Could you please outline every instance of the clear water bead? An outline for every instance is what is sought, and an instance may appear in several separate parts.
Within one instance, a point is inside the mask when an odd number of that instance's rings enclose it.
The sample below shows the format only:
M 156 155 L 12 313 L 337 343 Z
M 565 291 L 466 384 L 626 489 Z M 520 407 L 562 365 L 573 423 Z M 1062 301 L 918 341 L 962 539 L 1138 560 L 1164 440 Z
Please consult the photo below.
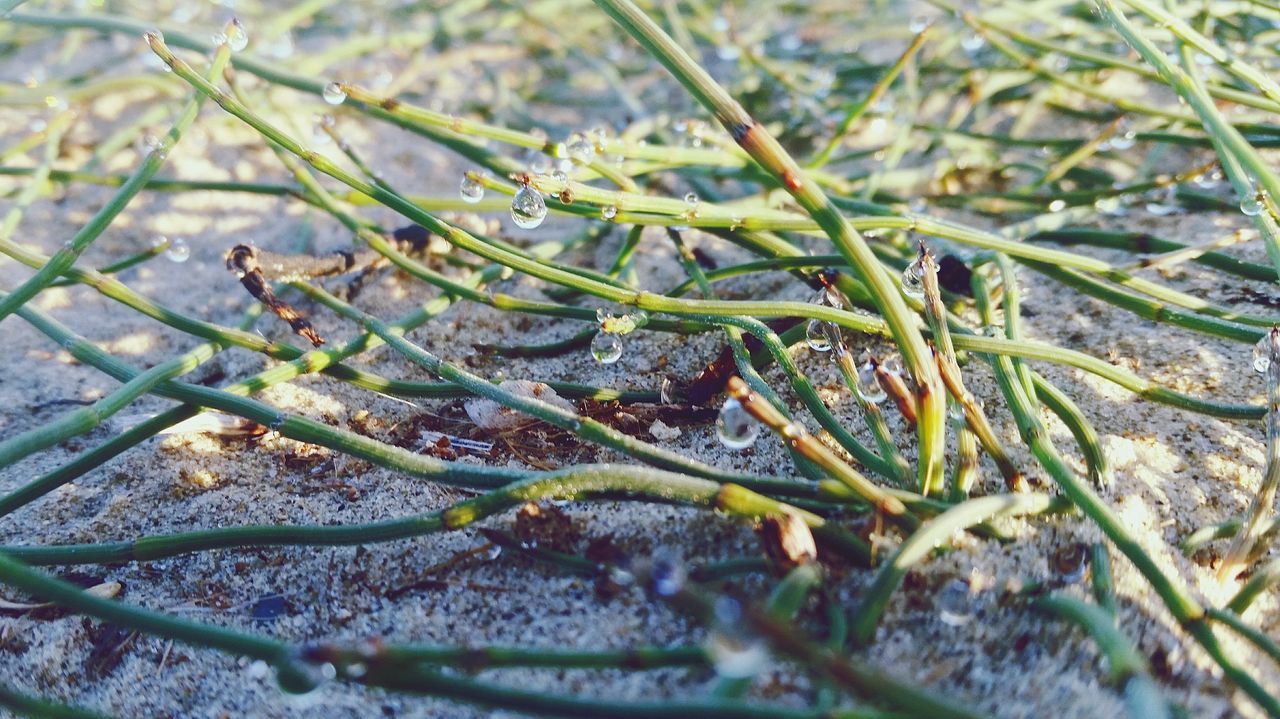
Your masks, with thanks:
M 654 552 L 650 576 L 654 591 L 660 596 L 668 597 L 676 594 L 683 588 L 686 577 L 686 571 L 682 561 L 675 551 L 665 547 L 660 547 Z
M 552 159 L 542 152 L 535 150 L 531 150 L 528 155 L 528 168 L 530 173 L 535 174 L 546 174 L 550 172 L 552 168 Z
M 737 399 L 729 398 L 722 406 L 716 421 L 716 434 L 722 445 L 729 449 L 738 450 L 751 446 L 758 437 L 760 428 L 754 419 Z
M 863 401 L 873 404 L 878 404 L 887 400 L 887 393 L 880 385 L 876 377 L 876 365 L 869 359 L 860 366 L 857 373 L 855 390 Z
M 1219 169 L 1215 169 L 1210 172 L 1198 175 L 1193 181 L 1196 186 L 1202 189 L 1212 189 L 1217 187 L 1223 178 L 1223 174 Z
M 969 584 L 962 579 L 954 579 L 942 587 L 939 591 L 935 601 L 935 607 L 941 620 L 947 625 L 956 627 L 966 625 L 972 620 L 974 615 Z
M 590 350 L 594 359 L 602 364 L 614 364 L 621 358 L 623 351 L 622 340 L 618 335 L 601 331 L 597 333 L 590 344 Z
M 239 52 L 244 50 L 247 46 L 249 38 L 247 33 L 241 22 L 237 18 L 233 18 L 223 29 L 224 40 L 232 52 Z
M 182 238 L 174 238 L 165 251 L 165 255 L 171 262 L 180 264 L 186 262 L 190 256 L 190 248 L 187 242 Z
M 1133 147 L 1136 143 L 1136 132 L 1130 129 L 1123 129 L 1123 122 L 1121 128 L 1114 134 L 1110 140 L 1111 148 L 1118 150 L 1127 150 Z
M 810 319 L 806 329 L 806 341 L 810 349 L 817 352 L 827 352 L 831 350 L 832 344 L 825 322 L 817 319 Z
M 768 660 L 767 649 L 758 637 L 752 636 L 743 625 L 741 605 L 734 598 L 723 596 L 716 600 L 714 607 L 714 625 L 708 637 L 706 647 L 716 673 L 722 677 L 732 679 L 745 679 L 755 676 L 763 669 Z
M 691 206 L 696 206 L 699 202 L 699 198 L 697 194 L 693 192 L 688 192 L 684 197 L 685 203 Z
M 469 175 L 464 175 L 460 183 L 459 192 L 461 199 L 468 204 L 477 204 L 483 199 L 485 192 L 485 188 L 479 180 Z
M 526 184 L 518 190 L 513 198 L 510 211 L 513 222 L 522 229 L 534 229 L 541 225 L 547 215 L 547 207 L 544 199 L 540 192 Z
M 1253 351 L 1253 366 L 1256 372 L 1261 373 L 1266 373 L 1270 367 L 1271 361 L 1271 344 L 1270 333 L 1266 333 L 1255 345 Z
M 580 133 L 574 133 L 566 140 L 565 150 L 571 160 L 576 164 L 585 165 L 590 163 L 595 154 L 595 146 L 587 137 Z
M 920 299 L 924 297 L 923 277 L 924 273 L 924 268 L 923 263 L 919 257 L 904 270 L 901 277 L 904 294 L 913 298 Z
M 1241 200 L 1239 207 L 1242 213 L 1247 216 L 1252 217 L 1260 215 L 1265 208 L 1265 204 L 1258 192 Z
M 336 82 L 330 82 L 323 88 L 322 96 L 325 102 L 332 105 L 339 105 L 343 103 L 347 96 L 340 83 Z
M 965 36 L 961 39 L 960 44 L 963 50 L 969 53 L 975 53 L 981 50 L 986 44 L 985 38 L 980 33 L 974 32 Z
M 606 205 L 601 208 L 601 215 L 602 219 L 609 221 L 613 220 L 618 215 L 618 207 L 611 205 Z

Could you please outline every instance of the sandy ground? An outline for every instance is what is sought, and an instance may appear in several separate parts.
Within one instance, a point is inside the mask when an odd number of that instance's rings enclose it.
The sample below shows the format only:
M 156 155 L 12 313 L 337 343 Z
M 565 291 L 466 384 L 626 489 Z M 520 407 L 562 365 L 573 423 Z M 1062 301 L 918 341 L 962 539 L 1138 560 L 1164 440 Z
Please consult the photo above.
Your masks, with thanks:
M 473 530 L 363 547 L 213 552 L 142 564 L 78 568 L 85 575 L 124 583 L 121 600 L 188 618 L 291 640 L 383 638 L 388 641 L 598 648 L 701 641 L 704 630 L 634 590 L 602 601 L 588 582 L 512 555 L 471 557 L 441 572 L 435 566 L 485 541 Z M 441 509 L 465 494 L 272 435 L 253 445 L 186 433 L 150 441 L 0 521 L 0 541 L 7 544 L 88 542 L 241 524 L 361 522 Z M 866 660 L 999 716 L 1119 716 L 1123 701 L 1109 685 L 1093 644 L 1082 633 L 1004 600 L 1000 589 L 1010 580 L 1055 580 L 1048 560 L 1064 544 L 1100 540 L 1096 527 L 1078 517 L 1005 522 L 1018 541 L 1004 544 L 967 537 L 921 569 L 897 592 Z M 106 633 L 97 621 L 39 611 L 0 616 L 0 683 L 128 717 L 466 717 L 489 711 L 332 683 L 302 699 L 283 696 L 264 666 L 232 656 L 135 635 L 105 664 L 94 652 Z M 1092 420 L 1116 471 L 1107 499 L 1164 569 L 1216 604 L 1235 590 L 1215 580 L 1209 558 L 1185 559 L 1172 546 L 1194 529 L 1242 511 L 1260 478 L 1262 426 L 1213 420 L 1138 401 L 1105 382 L 1070 369 L 1045 364 L 1036 368 L 1068 390 Z M 249 303 L 220 260 L 227 247 L 246 240 L 283 252 L 306 234 L 318 253 L 350 244 L 337 223 L 288 199 L 247 195 L 143 193 L 80 260 L 95 267 L 144 248 L 156 233 L 187 238 L 192 256 L 184 265 L 158 260 L 121 276 L 132 288 L 177 311 L 234 326 Z M 1233 401 L 1258 400 L 1263 384 L 1249 369 L 1249 347 L 1146 322 L 1023 271 L 1027 334 L 1102 357 L 1183 391 Z M 580 326 L 562 320 L 508 317 L 476 306 L 457 306 L 410 335 L 411 339 L 482 374 L 657 390 L 665 373 L 688 378 L 721 348 L 721 338 L 632 334 L 617 365 L 599 366 L 585 350 L 546 360 L 496 360 L 474 354 L 472 344 L 566 338 Z M 116 387 L 15 317 L 0 323 L 0 437 L 30 429 Z M 1199 718 L 1255 713 L 1179 630 L 1130 564 L 1114 556 L 1122 626 L 1151 660 L 1163 691 Z M 619 545 L 640 556 L 664 544 L 697 561 L 757 553 L 750 527 L 704 512 L 635 504 L 600 503 L 565 506 L 590 538 L 613 533 Z M 279 408 L 386 439 L 409 422 L 469 431 L 459 401 L 404 402 L 370 394 L 324 377 L 308 376 L 260 395 Z M 34 302 L 118 357 L 143 368 L 190 349 L 197 341 L 146 319 L 84 287 L 46 290 Z M 252 135 L 214 108 L 206 108 L 196 129 L 173 154 L 165 174 L 189 178 L 285 181 L 279 165 Z M 716 678 L 708 671 L 599 672 L 503 670 L 480 675 L 504 684 L 620 700 L 702 696 Z M 341 128 L 393 182 L 418 192 L 452 195 L 464 165 L 396 129 L 347 115 Z M 111 190 L 78 184 L 32 206 L 17 238 L 49 254 L 111 196 Z M 692 426 L 663 445 L 719 466 L 764 473 L 788 464 L 779 441 L 765 436 L 749 452 L 725 452 L 707 426 Z M 1155 217 L 1137 214 L 1105 223 L 1196 243 L 1246 224 L 1243 215 Z M 89 433 L 0 471 L 0 491 L 9 491 L 121 431 L 118 417 Z M 358 298 L 359 306 L 384 318 L 398 317 L 435 295 L 435 290 L 386 272 Z M 94 104 L 76 127 L 61 166 L 78 167 L 90 146 L 133 114 L 132 105 L 110 97 Z M 849 427 L 862 427 L 832 365 L 799 345 L 794 355 Z M 936 590 L 958 576 L 986 588 L 974 597 L 975 620 L 957 627 L 939 619 Z M 273 364 L 259 355 L 231 348 L 187 378 L 223 385 Z M 1247 283 L 1182 265 L 1160 278 L 1181 289 L 1223 302 Z M 655 288 L 681 280 L 669 246 L 656 234 L 640 248 L 641 276 Z M 755 696 L 791 703 L 809 695 L 806 682 L 776 662 L 755 682 Z M 1021 447 L 991 378 L 975 366 L 969 380 L 1011 447 Z M 724 285 L 725 297 L 803 297 L 807 292 L 768 276 Z M 426 379 L 424 372 L 383 348 L 350 363 L 391 377 Z M 313 322 L 333 346 L 355 335 L 352 325 L 317 310 Z M 0 130 L 8 145 L 40 112 L 0 109 Z M 1246 616 L 1272 633 L 1280 628 L 1276 596 L 1267 593 Z M 1276 669 L 1224 635 L 1271 691 L 1280 691 Z M 871 576 L 858 570 L 834 577 L 836 595 L 850 602 Z M 742 258 L 741 251 L 697 234 L 692 240 L 722 263 Z M 617 234 L 600 247 L 578 252 L 573 261 L 600 267 L 617 247 Z M 269 621 L 254 619 L 255 608 L 273 594 L 284 597 L 284 611 Z M 0 286 L 14 288 L 30 271 L 3 258 Z M 270 339 L 293 340 L 283 324 L 267 316 L 256 327 Z M 516 278 L 498 284 L 499 290 L 536 297 L 537 284 Z M 145 397 L 124 414 L 157 412 L 170 404 Z M 520 456 L 501 443 L 492 463 L 523 466 Z M 127 173 L 137 153 L 125 150 L 105 168 Z M 734 579 L 725 589 L 758 596 L 762 584 Z M 552 218 L 538 235 L 549 238 L 576 225 Z M 1073 456 L 1070 435 L 1047 416 L 1059 446 Z M 1000 489 L 995 468 L 984 461 L 984 490 Z M 1265 262 L 1257 241 L 1232 251 Z M 581 459 L 610 459 L 610 452 L 582 448 Z M 1121 264 L 1131 255 L 1084 250 Z M 907 436 L 896 413 L 887 413 L 898 436 Z M 426 588 L 396 591 L 426 579 L 440 580 Z M 501 233 L 525 241 L 502 217 Z M 373 210 L 368 216 L 394 226 L 393 217 Z M 510 513 L 486 523 L 506 527 Z

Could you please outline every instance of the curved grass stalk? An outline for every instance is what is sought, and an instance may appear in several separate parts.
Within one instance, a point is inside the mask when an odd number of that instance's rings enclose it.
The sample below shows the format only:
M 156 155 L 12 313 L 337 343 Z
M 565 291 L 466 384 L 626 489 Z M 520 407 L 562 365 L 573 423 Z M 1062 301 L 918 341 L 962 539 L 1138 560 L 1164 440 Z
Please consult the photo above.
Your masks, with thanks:
M 925 315 L 931 329 L 935 350 L 935 358 L 945 385 L 953 398 L 959 405 L 964 415 L 966 425 L 998 467 L 1010 491 L 1024 491 L 1028 489 L 1026 479 L 1008 457 L 995 435 L 994 431 L 977 401 L 965 386 L 960 368 L 956 360 L 953 342 L 947 326 L 947 318 L 938 283 L 937 266 L 932 256 L 922 244 L 919 255 Z M 943 486 L 933 487 L 932 492 L 941 493 Z
M 503 389 L 440 358 L 399 335 L 384 322 L 344 302 L 318 287 L 297 281 L 294 286 L 340 315 L 360 325 L 363 330 L 379 337 L 391 347 L 434 374 L 471 392 L 575 434 L 586 440 L 623 452 L 655 466 L 705 477 L 725 477 L 733 475 L 680 454 L 634 438 L 599 421 L 579 415 L 537 398 L 519 395 Z
M 141 396 L 149 392 L 159 383 L 188 373 L 215 355 L 221 348 L 214 344 L 204 344 L 181 356 L 159 364 L 139 374 L 119 388 L 90 405 L 72 411 L 32 429 L 0 441 L 0 468 L 7 466 L 21 458 L 93 429 Z
M 775 177 L 822 228 L 868 288 L 902 353 L 904 362 L 919 388 L 920 420 L 918 426 L 920 483 L 924 488 L 941 484 L 944 471 L 945 396 L 936 366 L 905 302 L 861 236 L 845 219 L 826 196 L 768 132 L 751 117 L 647 15 L 628 0 L 596 0 L 596 4 L 638 41 L 706 108 L 710 111 L 733 138 L 763 168 Z
M 0 686 L 0 705 L 12 711 L 17 715 L 37 719 L 106 719 L 106 715 L 80 708 L 56 703 L 27 695 L 6 686 Z
M 840 553 L 847 547 L 861 547 L 861 543 L 821 517 L 737 486 L 642 467 L 601 464 L 577 466 L 552 472 L 521 471 L 510 474 L 512 481 L 487 493 L 432 513 L 359 524 L 335 525 L 269 525 L 230 527 L 142 537 L 129 541 L 41 546 L 7 546 L 0 551 L 25 563 L 39 565 L 99 564 L 132 561 L 150 561 L 197 552 L 265 546 L 342 546 L 387 542 L 463 529 L 490 516 L 528 502 L 551 499 L 660 501 L 704 508 L 749 519 L 786 512 L 797 512 L 828 548 Z M 850 558 L 860 562 L 866 558 L 856 549 Z
M 997 495 L 967 500 L 924 523 L 901 544 L 892 557 L 883 564 L 850 613 L 850 639 L 856 645 L 865 645 L 872 640 L 875 630 L 892 594 L 910 569 L 929 555 L 939 543 L 945 542 L 955 533 L 994 517 L 1043 512 L 1051 506 L 1051 497 L 1038 493 L 1023 493 L 1015 495 Z
M 70 268 L 78 257 L 92 244 L 156 173 L 185 130 L 191 125 L 205 100 L 205 95 L 197 91 L 185 107 L 169 131 L 147 155 L 145 160 L 120 189 L 43 267 L 0 301 L 0 321 L 20 307 Z M 217 50 L 210 66 L 210 77 L 217 77 L 226 65 L 231 51 L 224 45 Z
M 1164 253 L 1188 250 L 1190 245 L 1162 238 L 1146 233 L 1122 232 L 1081 228 L 1062 228 L 1060 229 L 1039 231 L 1027 237 L 1028 241 L 1041 240 L 1069 244 L 1084 244 L 1125 250 L 1136 253 Z M 1196 255 L 1191 261 L 1237 276 L 1262 281 L 1276 281 L 1277 273 L 1273 267 L 1245 261 L 1224 253 L 1211 251 Z
M 633 291 L 592 281 L 577 274 L 557 268 L 543 266 L 502 248 L 481 242 L 466 232 L 441 222 L 398 195 L 355 178 L 313 152 L 307 150 L 256 116 L 242 105 L 212 86 L 169 52 L 162 42 L 156 41 L 152 47 L 182 78 L 211 96 L 227 111 L 243 120 L 268 138 L 302 158 L 315 168 L 376 199 L 422 225 L 461 248 L 530 275 L 587 292 L 604 299 L 653 311 L 696 316 L 704 314 L 709 305 L 723 312 L 772 317 L 781 316 L 777 310 L 785 306 L 793 309 L 792 315 L 827 320 L 862 332 L 874 327 L 888 329 L 888 324 L 868 321 L 845 311 L 793 303 L 722 302 L 682 300 L 668 302 L 650 293 Z M 1261 416 L 1260 408 L 1224 405 L 1195 399 L 1152 384 L 1095 358 L 1057 348 L 1049 352 L 1041 350 L 1036 343 L 1004 343 L 993 338 L 956 337 L 957 349 L 972 349 L 988 353 L 1008 353 L 1066 363 L 1112 380 L 1146 398 L 1220 416 L 1243 417 Z M 903 221 L 923 230 L 929 223 L 911 219 Z M 981 233 L 957 232 L 958 242 Z M 889 283 L 881 269 L 874 274 Z
M 283 642 L 219 627 L 179 619 L 114 601 L 96 598 L 71 584 L 40 573 L 0 552 L 0 582 L 45 597 L 59 605 L 104 620 L 189 644 L 260 659 L 276 665 L 282 685 L 307 689 L 315 688 L 298 659 L 306 654 L 305 648 L 295 649 Z M 359 681 L 370 686 L 412 691 L 467 700 L 481 704 L 564 714 L 568 711 L 576 716 L 598 716 L 603 709 L 603 703 L 509 689 L 441 675 L 426 669 L 385 671 L 375 665 Z M 667 718 L 674 716 L 729 717 L 749 716 L 818 719 L 816 712 L 801 710 L 791 711 L 772 708 L 751 708 L 735 702 L 691 703 L 672 702 L 649 704 L 611 704 L 612 712 L 619 716 Z M 424 672 L 439 681 L 423 681 Z
M 827 471 L 879 512 L 901 521 L 910 527 L 916 524 L 902 501 L 866 478 L 840 459 L 837 455 L 812 437 L 803 427 L 791 421 L 771 404 L 755 393 L 739 377 L 731 377 L 726 388 L 729 396 L 739 401 L 746 410 L 786 441 L 789 445 L 807 458 Z
M 1222 670 L 1225 676 L 1270 714 L 1280 717 L 1280 702 L 1230 656 L 1218 640 L 1207 620 L 1204 607 L 1177 581 L 1165 574 L 1130 533 L 1120 518 L 1058 455 L 1017 378 L 1016 371 L 1008 357 L 995 356 L 993 365 L 998 383 L 1022 436 L 1034 455 L 1063 492 L 1084 514 L 1088 516 L 1145 577 L 1179 625 L 1199 643 Z M 991 322 L 991 308 L 985 300 L 988 295 L 985 279 L 978 272 L 973 277 L 975 293 L 984 322 Z
M 1158 685 L 1151 675 L 1148 661 L 1116 626 L 1112 615 L 1100 607 L 1063 594 L 1054 594 L 1036 599 L 1032 605 L 1039 610 L 1056 615 L 1078 625 L 1093 638 L 1108 661 L 1110 681 L 1122 689 L 1129 715 L 1135 719 L 1156 719 L 1172 717 L 1168 703 L 1162 698 Z
M 492 488 L 525 476 L 520 471 L 483 465 L 448 463 L 302 417 L 282 412 L 263 403 L 216 389 L 167 380 L 154 387 L 156 394 L 192 404 L 220 410 L 243 417 L 275 429 L 285 437 L 334 449 L 409 475 L 453 485 L 474 488 Z M 123 381 L 128 381 L 141 373 L 79 337 L 44 312 L 27 305 L 19 309 L 19 314 L 39 330 L 61 344 L 77 359 Z M 725 482 L 735 481 L 749 488 L 767 488 L 785 495 L 812 496 L 817 491 L 814 485 L 787 479 L 765 479 L 707 468 L 708 474 Z M 669 454 L 625 436 L 616 446 L 664 456 Z M 491 392 L 496 389 L 505 396 L 509 394 L 484 380 L 471 375 L 463 386 Z M 527 406 L 539 412 L 526 398 L 512 396 L 507 399 L 513 406 Z M 599 434 L 608 441 L 617 432 L 606 426 L 607 431 Z M 385 336 L 395 336 L 385 323 L 378 321 Z M 583 420 L 584 432 L 595 432 L 587 423 L 594 420 Z M 692 462 L 679 456 L 677 463 Z
M 1225 605 L 1226 609 L 1238 615 L 1242 615 L 1261 594 L 1271 587 L 1280 582 L 1280 561 L 1274 560 L 1258 567 L 1252 572 L 1249 578 L 1233 597 Z
M 1223 117 L 1204 88 L 1189 71 L 1177 66 L 1125 17 L 1112 0 L 1100 0 L 1099 6 L 1104 15 L 1127 41 L 1147 62 L 1154 66 L 1168 85 L 1193 108 L 1199 120 L 1214 143 L 1228 176 L 1241 197 L 1251 197 L 1262 190 L 1271 197 L 1280 197 L 1280 181 L 1242 134 Z M 1269 211 L 1259 215 L 1256 221 L 1267 243 L 1268 253 L 1276 267 L 1280 269 L 1280 235 L 1276 231 L 1276 223 Z M 1254 188 L 1245 173 L 1252 176 L 1259 187 Z M 1185 40 L 1187 35 L 1179 34 Z
M 1219 579 L 1225 579 L 1243 563 L 1250 554 L 1261 535 L 1260 526 L 1263 516 L 1272 511 L 1276 493 L 1280 485 L 1280 326 L 1271 330 L 1264 341 L 1267 360 L 1265 368 L 1268 410 L 1266 417 L 1266 462 L 1262 483 L 1250 503 L 1243 525 L 1225 554 L 1218 572 Z M 1234 609 L 1238 612 L 1244 611 L 1241 607 Z

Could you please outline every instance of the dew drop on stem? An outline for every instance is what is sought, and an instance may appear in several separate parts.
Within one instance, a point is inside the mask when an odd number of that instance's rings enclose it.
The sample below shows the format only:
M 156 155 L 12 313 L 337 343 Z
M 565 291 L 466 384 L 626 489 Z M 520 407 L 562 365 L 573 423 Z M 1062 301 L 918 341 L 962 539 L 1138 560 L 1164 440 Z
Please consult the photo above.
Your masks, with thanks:
M 876 364 L 869 359 L 859 367 L 857 372 L 855 390 L 863 401 L 873 404 L 883 403 L 887 398 L 887 393 L 880 385 L 876 377 Z
M 623 351 L 622 340 L 618 335 L 601 331 L 596 334 L 589 346 L 593 359 L 602 364 L 614 364 L 621 358 Z
M 347 94 L 339 82 L 330 82 L 324 88 L 322 94 L 324 101 L 331 105 L 340 105 L 345 101 Z
M 186 262 L 190 256 L 190 248 L 186 240 L 182 238 L 175 238 L 168 246 L 165 251 L 165 255 L 171 262 L 179 264 Z
M 675 595 L 683 588 L 686 577 L 686 571 L 682 560 L 676 552 L 668 547 L 659 547 L 653 554 L 650 576 L 654 592 L 661 596 L 667 597 Z
M 1265 208 L 1265 204 L 1259 191 L 1255 193 L 1242 199 L 1239 206 L 1242 213 L 1247 216 L 1252 217 L 1260 215 Z
M 831 350 L 832 346 L 826 325 L 827 323 L 817 319 L 810 319 L 806 328 L 806 341 L 809 348 L 814 351 L 819 352 L 827 352 Z
M 920 258 L 916 258 L 903 272 L 901 277 L 904 294 L 911 298 L 920 299 L 924 296 L 923 280 L 924 268 L 923 263 Z
M 721 408 L 716 421 L 716 434 L 722 445 L 729 449 L 738 450 L 751 446 L 759 436 L 760 426 L 750 414 L 737 399 L 730 398 L 725 401 Z
M 768 652 L 762 641 L 751 633 L 743 623 L 741 606 L 734 598 L 723 596 L 715 601 L 713 626 L 707 640 L 706 647 L 716 673 L 722 677 L 732 679 L 745 679 L 755 676 L 763 669 L 768 660 Z
M 464 175 L 460 183 L 459 192 L 461 199 L 468 204 L 477 204 L 482 200 L 485 194 L 485 187 L 479 180 L 470 175 Z
M 618 214 L 618 208 L 613 205 L 606 205 L 601 208 L 601 215 L 602 219 L 609 221 L 613 220 Z
M 1268 332 L 1254 345 L 1252 357 L 1252 362 L 1254 370 L 1259 373 L 1266 373 L 1270 367 L 1271 361 L 1271 342 L 1270 333 Z
M 953 579 L 947 583 L 939 590 L 935 600 L 935 608 L 941 621 L 950 626 L 956 627 L 965 625 L 972 621 L 974 614 L 974 608 L 969 584 L 961 579 Z
M 518 189 L 513 198 L 510 210 L 511 218 L 516 225 L 523 229 L 534 229 L 541 225 L 547 215 L 547 207 L 543 197 L 539 191 L 525 184 Z
M 590 163 L 596 152 L 594 144 L 583 134 L 574 132 L 566 141 L 565 146 L 565 150 L 569 158 L 576 164 L 585 165 Z

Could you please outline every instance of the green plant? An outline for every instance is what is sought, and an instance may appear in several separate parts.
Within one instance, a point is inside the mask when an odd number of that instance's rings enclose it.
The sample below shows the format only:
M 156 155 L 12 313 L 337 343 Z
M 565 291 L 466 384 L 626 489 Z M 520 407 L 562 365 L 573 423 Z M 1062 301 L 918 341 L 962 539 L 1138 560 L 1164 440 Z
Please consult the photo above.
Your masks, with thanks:
M 1237 15 L 1228 2 L 1169 9 L 1141 0 L 1012 4 L 968 12 L 938 0 L 943 16 L 895 36 L 891 63 L 873 62 L 832 42 L 777 49 L 726 33 L 727 19 L 701 2 L 554 2 L 428 4 L 436 29 L 350 38 L 287 68 L 244 50 L 246 26 L 229 23 L 213 41 L 121 16 L 12 12 L 2 31 L 13 49 L 76 33 L 139 36 L 172 74 L 137 82 L 188 96 L 170 130 L 128 175 L 100 166 L 153 115 L 102 141 L 82 167 L 57 166 L 78 117 L 63 106 L 121 91 L 121 79 L 94 71 L 0 94 L 0 106 L 42 102 L 60 111 L 0 151 L 13 202 L 0 225 L 0 253 L 36 271 L 0 289 L 0 321 L 24 320 L 80 362 L 123 384 L 103 398 L 0 441 L 0 469 L 91 431 L 146 394 L 180 402 L 0 496 L 4 519 L 182 421 L 211 410 L 243 418 L 283 437 L 431 482 L 478 493 L 441 509 L 361 522 L 227 526 L 117 540 L 50 545 L 36 533 L 0 550 L 0 582 L 103 621 L 272 664 L 285 691 L 305 694 L 327 679 L 555 716 L 978 716 L 978 710 L 865 663 L 886 611 L 911 569 L 947 551 L 956 534 L 1016 542 L 999 518 L 1081 514 L 1134 566 L 1178 627 L 1261 710 L 1280 717 L 1280 698 L 1256 663 L 1227 648 L 1217 634 L 1220 623 L 1274 662 L 1276 643 L 1239 616 L 1280 577 L 1276 563 L 1262 565 L 1223 608 L 1214 607 L 1157 557 L 1109 501 L 1111 472 L 1098 435 L 1070 392 L 1051 381 L 1059 367 L 1078 369 L 1143 399 L 1214 418 L 1275 423 L 1275 369 L 1267 405 L 1199 397 L 1077 349 L 1032 339 L 1023 324 L 1020 269 L 1135 316 L 1240 345 L 1276 340 L 1272 307 L 1248 312 L 1140 272 L 1195 264 L 1225 279 L 1275 282 L 1280 262 L 1276 176 L 1263 152 L 1280 144 L 1280 90 L 1265 71 L 1274 54 L 1262 46 L 1280 12 L 1261 1 Z M 766 526 L 787 517 L 802 546 L 811 533 L 821 564 L 768 544 L 771 556 L 688 568 L 658 552 L 599 560 L 525 542 L 490 526 L 481 529 L 488 543 L 618 589 L 639 580 L 654 597 L 711 626 L 711 650 L 696 645 L 547 653 L 528 647 L 288 642 L 92 596 L 32 567 L 146 561 L 225 549 L 362 545 L 457 532 L 526 503 L 560 499 L 683 505 Z M 638 111 L 633 79 L 684 87 L 693 102 L 682 125 L 643 115 L 618 132 L 573 130 L 564 140 L 500 103 L 455 115 L 350 81 L 314 77 L 326 59 L 365 55 L 381 40 L 419 50 L 507 22 L 545 24 L 546 13 L 582 15 L 577 62 L 607 43 L 636 42 L 647 52 L 635 65 L 591 59 L 612 97 Z M 543 343 L 520 337 L 479 349 L 510 360 L 586 351 L 611 364 L 634 336 L 723 334 L 724 352 L 675 394 L 691 408 L 724 393 L 714 432 L 727 451 L 751 446 L 763 425 L 780 437 L 793 462 L 762 473 L 702 460 L 631 431 L 598 408 L 672 404 L 666 387 L 593 386 L 548 376 L 535 392 L 498 381 L 410 332 L 469 303 L 502 314 L 583 323 L 570 338 Z M 238 328 L 176 310 L 132 288 L 129 272 L 176 250 L 169 242 L 129 253 L 95 270 L 75 264 L 139 195 L 199 192 L 289 197 L 352 238 L 352 249 L 332 263 L 237 244 L 226 262 L 256 300 Z M 480 398 L 632 462 L 570 462 L 548 469 L 456 461 L 281 409 L 251 396 L 312 373 L 395 398 Z M 450 670 L 518 666 L 584 669 L 717 668 L 715 642 L 766 643 L 815 683 L 802 702 L 761 707 L 743 698 L 752 677 L 724 671 L 707 699 L 617 703 L 454 676 Z M 1062 593 L 1011 592 L 1011 607 L 1072 620 L 1095 638 L 1134 717 L 1169 711 L 1147 661 L 1120 629 L 1106 546 L 1092 548 L 1094 604 Z M 81 285 L 200 344 L 149 368 L 139 368 L 69 328 L 34 302 L 48 289 Z M 157 177 L 208 100 L 274 153 L 290 180 L 280 183 Z M 460 197 L 416 196 L 383 174 L 348 130 L 380 121 L 463 157 Z M 1244 214 L 1266 246 L 1272 267 L 1224 252 L 1229 241 L 1183 241 L 1089 226 L 1136 203 L 1141 192 L 1152 215 L 1197 209 Z M 53 255 L 20 241 L 24 215 L 63 185 L 115 187 L 110 199 Z M 1266 483 L 1248 516 L 1190 534 L 1187 552 L 1235 535 L 1223 571 L 1258 557 L 1280 465 L 1271 428 Z M 328 275 L 385 268 L 430 299 L 391 322 Z M 230 347 L 266 356 L 277 363 L 216 388 L 182 379 Z M 578 229 L 531 241 L 479 230 L 450 213 L 508 211 L 517 230 L 536 229 L 548 215 L 576 220 Z M 842 6 L 778 4 L 759 23 L 860 25 Z M 314 129 L 338 150 L 318 153 L 297 133 L 301 91 L 339 108 Z M 717 578 L 781 574 L 762 608 L 719 595 Z M 637 269 L 658 238 L 644 228 L 665 228 L 667 258 L 688 279 L 660 287 Z M 358 358 L 381 346 L 431 379 L 398 379 L 362 368 Z M 1188 107 L 1125 94 L 1103 81 L 1109 73 L 1168 86 Z M 837 408 L 795 346 L 829 359 L 853 410 Z M 727 266 L 703 266 L 691 233 L 736 245 L 752 258 Z M 305 3 L 262 26 L 269 37 L 324 17 L 331 3 Z M 80 715 L 0 687 L 0 705 L 36 716 Z M 253 331 L 266 306 L 315 348 Z M 896 120 L 897 134 L 866 151 L 845 147 L 856 131 Z M 359 333 L 330 347 L 304 314 L 321 315 Z M 1043 112 L 1081 135 L 1033 138 L 1025 130 Z M 992 461 L 1009 493 L 982 495 L 980 451 Z M 823 567 L 845 566 L 864 578 L 848 602 L 836 601 L 841 580 Z M 628 228 L 609 261 L 585 260 L 617 224 Z M 1063 457 L 1046 422 L 1063 424 L 1082 461 Z M 972 388 L 989 372 L 1004 402 L 986 407 Z M 903 112 L 902 106 L 967 97 L 949 112 Z M 713 76 L 702 50 L 742 61 Z M 533 284 L 537 296 L 500 285 L 514 275 Z M 403 237 L 369 217 L 412 223 Z M 1213 191 L 1220 167 L 1235 197 Z M 1039 32 L 1021 27 L 1033 12 L 1045 22 Z M 1147 160 L 1125 152 L 1138 143 L 1153 151 Z M 1008 123 L 975 122 L 984 113 L 1008 116 Z M 885 533 L 901 542 L 881 553 Z M 432 237 L 450 249 L 429 253 Z

